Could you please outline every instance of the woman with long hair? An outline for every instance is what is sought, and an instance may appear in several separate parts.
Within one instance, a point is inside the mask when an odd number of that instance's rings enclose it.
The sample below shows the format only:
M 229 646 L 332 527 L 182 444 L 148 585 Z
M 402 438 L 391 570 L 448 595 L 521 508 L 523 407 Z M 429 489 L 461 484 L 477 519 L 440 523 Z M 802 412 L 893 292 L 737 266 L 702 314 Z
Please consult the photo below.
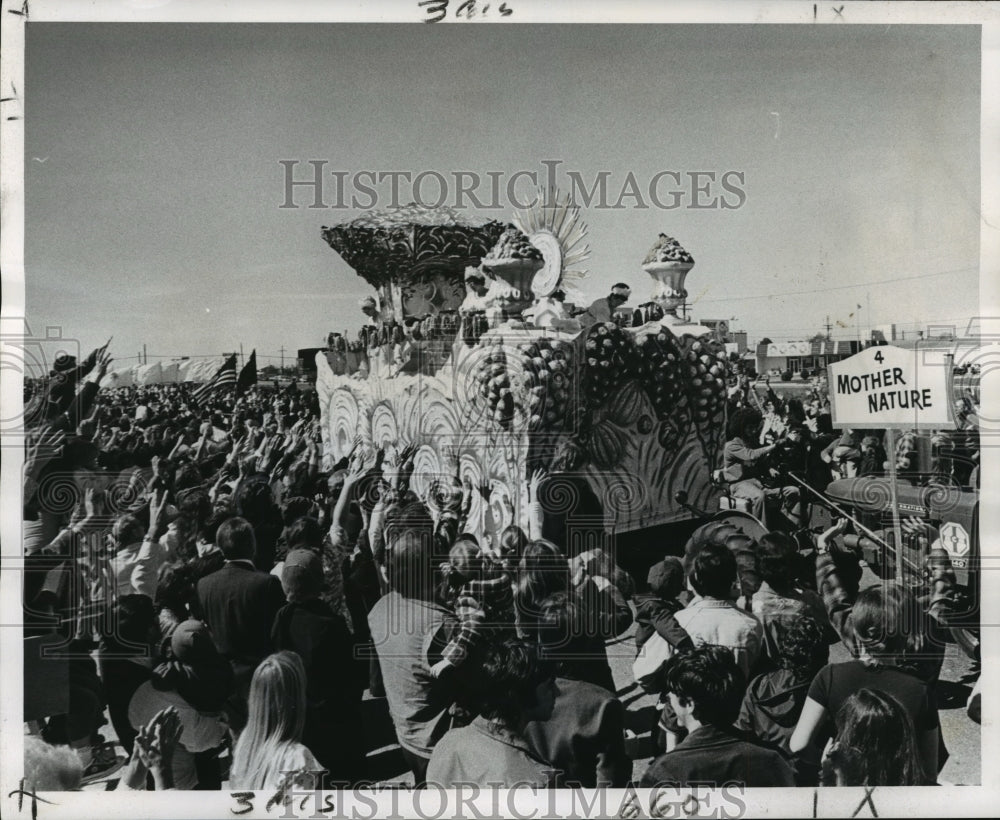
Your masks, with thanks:
M 307 702 L 305 669 L 301 659 L 295 652 L 281 651 L 266 657 L 254 672 L 249 695 L 248 721 L 234 748 L 230 777 L 230 787 L 249 790 L 282 788 L 300 777 L 311 777 L 322 770 L 322 766 L 300 741 L 305 727 Z
M 895 584 L 880 584 L 865 589 L 859 595 L 851 613 L 850 626 L 855 636 L 857 659 L 841 663 L 828 664 L 819 671 L 811 684 L 797 725 L 789 743 L 791 752 L 799 753 L 812 741 L 823 742 L 823 736 L 834 736 L 833 719 L 851 696 L 865 687 L 896 698 L 913 724 L 920 763 L 928 780 L 933 781 L 939 770 L 939 749 L 940 729 L 933 687 L 919 677 L 909 662 L 912 654 L 912 635 L 918 630 L 922 614 L 912 594 Z
M 917 748 L 916 733 L 910 716 L 898 700 L 884 692 L 863 688 L 845 701 L 836 717 L 837 735 L 828 743 L 823 760 L 823 785 L 850 786 L 919 786 L 934 782 L 924 777 Z
M 554 597 L 572 600 L 580 613 L 575 623 L 581 639 L 589 648 L 575 663 L 574 677 L 616 692 L 604 642 L 624 632 L 632 623 L 632 613 L 618 588 L 603 573 L 611 573 L 603 564 L 612 563 L 603 556 L 593 556 L 588 560 L 570 562 L 558 547 L 550 541 L 540 539 L 531 542 L 526 546 L 520 563 L 519 574 L 515 589 L 515 604 L 519 633 L 528 640 L 538 641 L 540 623 L 546 611 L 545 602 Z
M 543 611 L 541 605 L 547 598 L 558 593 L 568 593 L 570 589 L 570 567 L 568 559 L 554 543 L 543 539 L 538 539 L 528 543 L 521 558 L 518 577 L 515 589 L 515 599 L 519 630 L 523 635 L 528 636 L 534 632 Z

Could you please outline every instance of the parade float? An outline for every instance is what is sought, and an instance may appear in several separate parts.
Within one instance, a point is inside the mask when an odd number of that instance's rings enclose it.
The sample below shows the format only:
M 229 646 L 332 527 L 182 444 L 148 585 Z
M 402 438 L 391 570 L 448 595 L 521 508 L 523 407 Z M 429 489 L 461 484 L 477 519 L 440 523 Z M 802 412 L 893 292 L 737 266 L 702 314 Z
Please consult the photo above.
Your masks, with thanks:
M 330 348 L 317 354 L 317 382 L 326 454 L 332 462 L 348 454 L 357 436 L 376 447 L 408 442 L 416 447 L 414 489 L 421 494 L 435 478 L 457 474 L 473 486 L 489 488 L 483 498 L 496 522 L 526 524 L 528 476 L 537 467 L 583 478 L 600 501 L 603 529 L 614 534 L 690 519 L 689 505 L 711 508 L 715 498 L 710 476 L 721 457 L 725 423 L 727 357 L 723 345 L 712 339 L 708 328 L 686 323 L 677 313 L 694 259 L 675 241 L 662 233 L 642 264 L 654 283 L 652 300 L 639 310 L 621 310 L 613 322 L 585 325 L 572 311 L 589 253 L 579 210 L 555 194 L 544 205 L 516 212 L 513 224 L 479 220 L 444 209 L 409 207 L 372 213 L 348 223 L 323 230 L 323 238 L 376 292 L 361 304 L 369 323 L 356 334 L 332 334 Z M 580 494 L 545 499 L 546 506 L 573 506 Z M 485 278 L 489 285 L 480 298 L 465 286 Z M 673 500 L 678 490 L 687 492 L 688 509 Z

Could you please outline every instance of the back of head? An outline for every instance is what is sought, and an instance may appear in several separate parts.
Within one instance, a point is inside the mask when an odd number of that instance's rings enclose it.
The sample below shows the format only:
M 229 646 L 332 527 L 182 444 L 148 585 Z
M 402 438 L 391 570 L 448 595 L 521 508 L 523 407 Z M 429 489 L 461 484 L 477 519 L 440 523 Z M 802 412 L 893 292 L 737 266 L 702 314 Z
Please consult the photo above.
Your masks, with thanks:
M 106 638 L 106 646 L 115 650 L 126 652 L 134 656 L 142 656 L 143 649 L 148 646 L 157 625 L 153 602 L 147 595 L 132 594 L 119 596 L 114 611 L 112 625 L 114 633 Z
M 273 494 L 269 485 L 265 481 L 255 480 L 241 486 L 236 501 L 239 515 L 254 523 L 261 523 L 274 506 Z
M 248 705 L 248 721 L 233 751 L 231 780 L 238 788 L 263 788 L 272 786 L 262 774 L 275 764 L 277 744 L 300 741 L 305 726 L 306 710 L 306 672 L 301 658 L 295 652 L 281 651 L 268 656 L 258 666 L 251 681 Z
M 554 543 L 540 539 L 531 542 L 527 545 L 521 560 L 517 588 L 517 605 L 522 615 L 538 617 L 542 601 L 556 593 L 568 591 L 570 583 L 570 572 L 568 560 Z
M 321 560 L 318 554 L 310 549 L 293 549 L 286 556 L 281 577 L 282 588 L 289 602 L 294 603 L 313 599 L 319 596 L 323 586 L 323 569 Z
M 909 635 L 918 635 L 922 633 L 920 611 L 913 596 L 909 591 L 894 583 L 883 583 L 868 587 L 859 593 L 850 615 L 850 625 L 859 644 L 871 663 L 898 663 L 906 653 Z
M 737 576 L 736 560 L 729 548 L 724 545 L 708 543 L 699 550 L 694 557 L 689 578 L 692 587 L 700 596 L 721 599 L 730 599 Z
M 402 596 L 424 601 L 433 601 L 435 589 L 435 532 L 434 523 L 427 508 L 421 502 L 411 502 L 390 509 L 387 513 L 384 534 L 386 570 L 390 586 Z
M 674 655 L 666 665 L 664 680 L 664 692 L 672 693 L 680 700 L 695 704 L 693 716 L 702 723 L 719 727 L 731 727 L 739 713 L 742 703 L 746 682 L 730 650 L 717 646 L 704 646 Z
M 673 600 L 683 591 L 685 580 L 685 575 L 682 561 L 677 556 L 667 556 L 650 567 L 647 577 L 647 582 L 651 592 L 661 598 L 667 600 Z
M 158 571 L 157 584 L 155 595 L 155 604 L 157 608 L 166 608 L 172 611 L 176 616 L 181 617 L 187 612 L 189 603 L 194 599 L 196 578 L 194 569 L 191 564 L 163 564 Z
M 850 696 L 845 702 L 836 716 L 837 735 L 830 751 L 829 764 L 835 772 L 837 785 L 854 786 L 909 786 L 925 784 L 918 755 L 915 730 L 911 718 L 899 701 L 888 693 L 865 688 Z
M 520 560 L 528 543 L 528 538 L 522 529 L 517 524 L 511 524 L 502 531 L 499 540 L 501 555 L 514 561 Z
M 323 539 L 325 534 L 317 519 L 311 517 L 303 516 L 295 520 L 289 527 L 286 538 L 288 550 L 304 549 L 318 551 L 322 548 Z
M 535 645 L 519 639 L 508 639 L 487 644 L 477 653 L 469 667 L 469 691 L 475 710 L 486 719 L 516 728 L 527 710 L 536 705 L 538 686 L 552 676 L 549 665 L 543 662 Z
M 463 583 L 472 580 L 477 577 L 483 564 L 480 548 L 475 542 L 461 536 L 452 546 L 449 551 L 448 562 L 457 580 Z
M 558 592 L 541 601 L 538 629 L 538 638 L 542 657 L 555 662 L 560 673 L 570 677 L 578 677 L 571 672 L 576 662 L 590 660 L 593 653 L 592 641 L 588 636 L 586 617 L 577 600 L 568 592 Z
M 210 516 L 212 508 L 208 493 L 199 487 L 194 487 L 184 492 L 178 492 L 178 508 L 181 515 L 188 517 L 197 525 L 203 522 Z
M 829 647 L 826 631 L 816 619 L 808 615 L 790 619 L 787 624 L 783 623 L 779 635 L 779 645 L 780 657 L 778 663 L 782 668 L 791 670 L 799 680 L 811 680 L 820 669 L 827 663 L 829 656 Z
M 256 552 L 256 543 L 252 525 L 246 519 L 239 517 L 234 517 L 226 520 L 219 526 L 216 536 L 216 544 L 220 549 L 227 560 L 253 560 Z
M 795 560 L 797 553 L 797 546 L 790 536 L 781 532 L 770 532 L 761 537 L 759 544 L 756 550 L 756 567 L 761 579 L 776 589 L 787 589 L 793 585 L 795 574 Z
M 308 498 L 301 496 L 295 496 L 284 502 L 282 506 L 282 518 L 284 526 L 290 526 L 298 519 L 302 517 L 307 516 L 312 508 L 312 501 Z
M 140 521 L 134 516 L 130 514 L 124 514 L 117 519 L 112 529 L 112 536 L 117 547 L 121 548 L 141 541 L 143 537 L 144 529 Z
M 178 492 L 188 490 L 196 489 L 201 487 L 202 477 L 199 468 L 193 464 L 185 464 L 178 468 L 175 474 L 174 481 L 174 489 Z

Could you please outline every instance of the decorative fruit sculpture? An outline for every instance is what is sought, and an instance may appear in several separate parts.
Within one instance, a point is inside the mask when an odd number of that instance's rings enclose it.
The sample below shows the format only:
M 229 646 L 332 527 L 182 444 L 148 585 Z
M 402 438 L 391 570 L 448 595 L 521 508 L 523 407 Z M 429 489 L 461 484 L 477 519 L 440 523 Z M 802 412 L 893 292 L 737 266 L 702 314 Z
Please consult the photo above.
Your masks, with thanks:
M 588 333 L 584 347 L 583 381 L 582 386 L 584 397 L 590 407 L 596 407 L 604 403 L 617 387 L 635 374 L 638 366 L 637 352 L 633 336 L 625 330 L 612 323 L 600 323 L 593 326 Z
M 519 347 L 521 358 L 521 386 L 525 395 L 525 407 L 529 430 L 559 430 L 565 427 L 573 391 L 575 360 L 573 348 L 571 342 L 543 337 L 531 342 L 522 343 Z
M 507 358 L 503 346 L 502 339 L 498 338 L 489 348 L 487 354 L 477 368 L 476 376 L 480 389 L 480 395 L 486 402 L 489 417 L 507 431 L 511 428 L 514 417 L 514 397 L 507 368 Z
M 670 417 L 686 396 L 685 380 L 682 375 L 682 364 L 684 355 L 674 335 L 664 327 L 657 332 L 645 336 L 639 346 L 639 361 L 640 377 L 650 399 L 657 417 L 661 421 Z
M 496 243 L 484 257 L 484 261 L 495 260 L 523 259 L 528 260 L 542 260 L 542 255 L 538 248 L 531 244 L 526 235 L 516 227 L 511 225 L 504 230 Z
M 680 244 L 677 240 L 661 232 L 656 242 L 643 260 L 643 264 L 671 262 L 694 263 L 693 257 Z

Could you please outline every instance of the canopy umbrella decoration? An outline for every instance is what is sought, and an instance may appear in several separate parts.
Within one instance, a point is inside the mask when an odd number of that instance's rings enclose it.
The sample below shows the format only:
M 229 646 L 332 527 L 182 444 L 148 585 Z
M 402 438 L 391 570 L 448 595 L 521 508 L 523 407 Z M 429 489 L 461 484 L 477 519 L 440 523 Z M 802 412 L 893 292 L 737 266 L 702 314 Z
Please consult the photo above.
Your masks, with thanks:
M 380 293 L 383 320 L 396 319 L 456 309 L 465 297 L 463 274 L 467 266 L 478 266 L 482 258 L 496 242 L 506 226 L 499 221 L 478 219 L 448 207 L 430 208 L 412 204 L 368 212 L 350 222 L 322 229 L 322 237 L 360 276 Z

